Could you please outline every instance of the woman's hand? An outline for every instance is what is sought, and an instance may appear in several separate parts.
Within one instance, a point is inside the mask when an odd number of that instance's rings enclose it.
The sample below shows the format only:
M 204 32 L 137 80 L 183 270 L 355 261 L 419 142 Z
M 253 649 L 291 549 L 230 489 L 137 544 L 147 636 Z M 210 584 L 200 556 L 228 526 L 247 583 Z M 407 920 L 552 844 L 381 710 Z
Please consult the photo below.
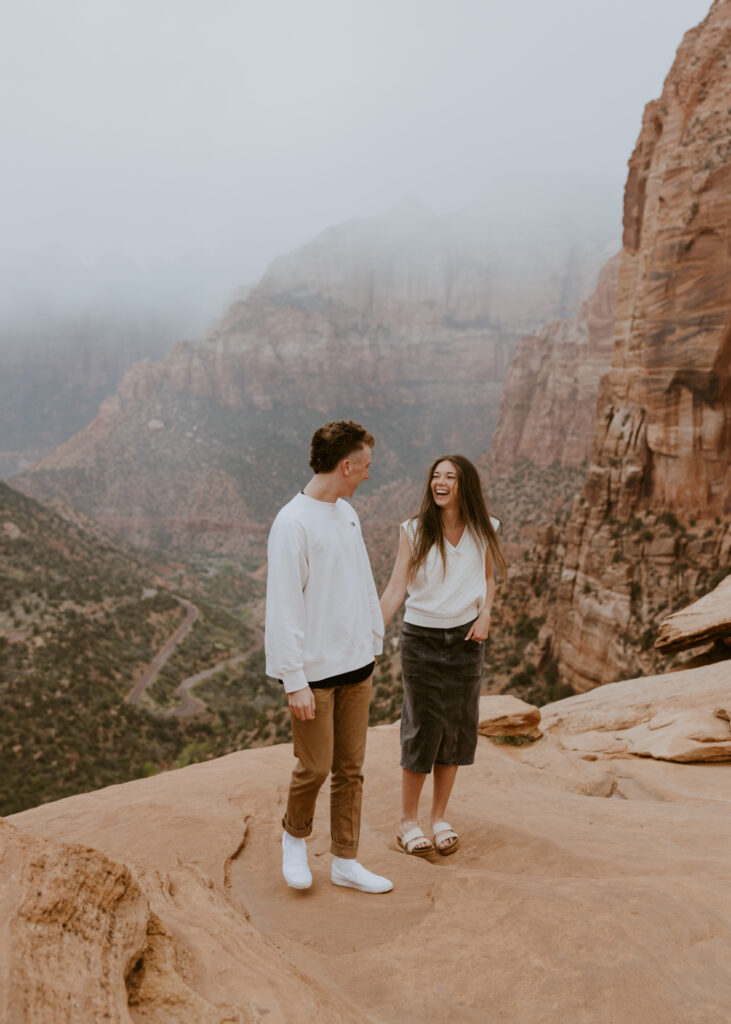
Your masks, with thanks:
M 486 601 L 485 605 L 472 626 L 465 639 L 480 643 L 484 642 L 487 638 L 490 626 L 491 608 L 494 599 L 496 587 L 494 576 L 492 558 L 489 545 L 486 550 L 485 570 L 486 578 Z
M 480 614 L 472 625 L 468 633 L 465 638 L 465 642 L 471 640 L 477 643 L 483 643 L 487 638 L 489 630 L 491 613 L 489 609 L 485 609 Z

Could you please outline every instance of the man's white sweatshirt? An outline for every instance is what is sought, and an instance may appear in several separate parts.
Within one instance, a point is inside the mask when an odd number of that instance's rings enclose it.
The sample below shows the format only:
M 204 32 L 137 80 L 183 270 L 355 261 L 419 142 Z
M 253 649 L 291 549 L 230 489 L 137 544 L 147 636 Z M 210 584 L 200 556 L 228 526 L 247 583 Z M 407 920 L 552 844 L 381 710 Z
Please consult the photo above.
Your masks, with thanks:
M 347 501 L 323 502 L 300 493 L 281 509 L 272 526 L 269 537 L 265 643 L 267 675 L 283 680 L 286 692 L 293 692 L 319 680 L 367 666 L 382 650 L 384 627 L 374 581 L 357 514 Z

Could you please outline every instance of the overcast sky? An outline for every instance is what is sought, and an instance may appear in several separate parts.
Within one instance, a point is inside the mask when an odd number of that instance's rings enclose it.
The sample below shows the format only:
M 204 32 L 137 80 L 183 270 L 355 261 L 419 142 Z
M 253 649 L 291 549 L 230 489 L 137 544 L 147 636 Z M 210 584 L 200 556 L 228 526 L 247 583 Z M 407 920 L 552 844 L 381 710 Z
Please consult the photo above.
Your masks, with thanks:
M 2 167 L 0 268 L 46 266 L 38 254 L 52 250 L 112 274 L 126 263 L 152 277 L 208 263 L 224 292 L 257 278 L 269 260 L 340 220 L 381 212 L 405 196 L 415 196 L 437 211 L 451 210 L 489 190 L 490 181 L 507 173 L 539 178 L 544 173 L 601 177 L 618 212 L 628 159 L 639 131 L 644 103 L 658 95 L 684 32 L 707 15 L 708 0 L 358 0 L 7 0 L 0 25 L 0 163 Z

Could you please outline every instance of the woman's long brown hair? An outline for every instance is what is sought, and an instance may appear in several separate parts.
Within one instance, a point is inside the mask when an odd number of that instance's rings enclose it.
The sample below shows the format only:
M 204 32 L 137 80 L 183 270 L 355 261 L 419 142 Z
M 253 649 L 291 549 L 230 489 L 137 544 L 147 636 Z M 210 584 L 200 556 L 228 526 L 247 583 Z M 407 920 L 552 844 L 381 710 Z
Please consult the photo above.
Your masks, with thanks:
M 467 458 L 461 455 L 442 455 L 434 461 L 428 472 L 420 509 L 409 569 L 409 578 L 413 579 L 425 561 L 432 547 L 438 547 L 446 573 L 446 548 L 441 513 L 433 498 L 431 483 L 436 467 L 443 461 L 451 462 L 457 471 L 458 498 L 461 518 L 476 540 L 482 541 L 489 547 L 493 560 L 497 565 L 503 578 L 506 573 L 506 564 L 496 532 L 491 522 L 477 469 Z

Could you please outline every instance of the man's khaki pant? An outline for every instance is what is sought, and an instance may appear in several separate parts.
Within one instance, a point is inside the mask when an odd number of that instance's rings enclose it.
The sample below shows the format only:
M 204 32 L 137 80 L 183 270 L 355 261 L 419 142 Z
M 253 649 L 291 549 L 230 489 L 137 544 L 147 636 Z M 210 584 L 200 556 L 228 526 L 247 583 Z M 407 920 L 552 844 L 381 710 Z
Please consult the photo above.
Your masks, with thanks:
M 292 775 L 283 827 L 291 836 L 303 838 L 311 835 L 316 799 L 322 785 L 332 771 L 330 794 L 331 839 L 330 851 L 337 856 L 353 859 L 357 856 L 360 828 L 363 776 L 361 771 L 365 754 L 372 676 L 360 683 L 344 685 L 326 689 L 314 689 L 316 712 L 314 720 L 302 721 L 292 716 L 294 754 L 299 759 Z

